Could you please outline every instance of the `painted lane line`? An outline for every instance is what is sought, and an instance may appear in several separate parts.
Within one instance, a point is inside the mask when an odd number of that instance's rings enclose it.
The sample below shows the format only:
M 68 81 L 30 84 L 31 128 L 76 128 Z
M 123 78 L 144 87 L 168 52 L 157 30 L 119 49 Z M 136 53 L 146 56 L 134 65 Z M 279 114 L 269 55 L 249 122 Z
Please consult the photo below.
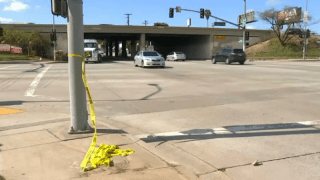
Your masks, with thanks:
M 34 91 L 35 93 L 35 90 L 41 79 L 44 75 L 49 69 L 52 65 L 49 66 L 42 71 L 42 72 L 37 75 L 29 87 L 25 93 L 25 96 L 31 96 L 32 98 Z
M 220 134 L 234 134 L 237 132 L 246 131 L 267 130 L 283 129 L 298 128 L 312 128 L 313 125 L 320 125 L 320 120 L 316 121 L 308 121 L 293 123 L 287 123 L 271 124 L 253 125 L 233 126 L 227 126 L 222 128 L 204 129 L 198 129 L 186 131 L 174 132 L 169 132 L 153 134 L 147 134 L 137 135 L 138 138 L 143 139 L 153 138 L 160 137 L 167 137 L 180 136 L 199 135 Z
M 13 66 L 9 66 L 1 68 L 0 69 L 7 69 L 8 68 L 18 66 L 16 65 L 11 65 Z

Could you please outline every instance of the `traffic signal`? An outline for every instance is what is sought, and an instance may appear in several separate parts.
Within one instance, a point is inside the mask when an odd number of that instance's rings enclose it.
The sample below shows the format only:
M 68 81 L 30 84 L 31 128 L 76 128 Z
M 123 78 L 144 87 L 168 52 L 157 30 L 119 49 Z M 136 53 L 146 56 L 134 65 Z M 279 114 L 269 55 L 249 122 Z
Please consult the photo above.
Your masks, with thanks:
M 51 10 L 53 15 L 62 16 L 63 18 L 67 18 L 68 16 L 68 4 L 66 0 L 51 0 L 51 8 L 52 6 Z
M 51 41 L 56 41 L 57 40 L 56 35 L 56 31 L 54 30 L 52 30 L 51 34 L 50 32 L 50 37 Z
M 174 16 L 174 8 L 170 8 L 169 14 L 169 18 L 173 18 Z
M 248 41 L 249 39 L 249 32 L 247 30 L 245 33 L 245 40 Z
M 204 18 L 204 8 L 201 8 L 200 11 L 200 18 Z
M 4 36 L 3 35 L 3 29 L 4 28 L 0 27 L 0 37 Z
M 50 36 L 51 41 L 54 41 L 54 32 L 52 32 L 51 31 Z

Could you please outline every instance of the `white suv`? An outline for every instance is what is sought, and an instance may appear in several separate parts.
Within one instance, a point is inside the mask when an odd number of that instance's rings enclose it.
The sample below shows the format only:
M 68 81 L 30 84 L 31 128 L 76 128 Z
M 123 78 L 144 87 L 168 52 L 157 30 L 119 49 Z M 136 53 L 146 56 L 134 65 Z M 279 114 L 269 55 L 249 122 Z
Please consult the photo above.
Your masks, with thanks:
M 164 68 L 165 66 L 165 60 L 160 54 L 155 51 L 139 51 L 135 57 L 134 58 L 134 64 L 136 67 L 139 66 L 143 67 L 152 66 L 156 66 Z

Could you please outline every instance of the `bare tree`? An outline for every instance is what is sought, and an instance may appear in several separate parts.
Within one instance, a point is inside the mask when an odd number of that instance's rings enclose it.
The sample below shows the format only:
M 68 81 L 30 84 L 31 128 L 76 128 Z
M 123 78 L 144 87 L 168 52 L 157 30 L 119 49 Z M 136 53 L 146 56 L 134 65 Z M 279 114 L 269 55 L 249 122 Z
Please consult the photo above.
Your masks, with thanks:
M 286 46 L 287 42 L 294 36 L 289 36 L 289 35 L 286 30 L 284 33 L 282 30 L 284 23 L 285 22 L 278 22 L 278 15 L 279 11 L 273 8 L 272 8 L 270 9 L 269 9 L 259 13 L 260 18 L 265 21 L 271 24 L 272 25 L 271 27 L 275 33 L 279 40 L 282 46 Z M 288 24 L 287 26 L 288 30 L 292 25 L 293 24 Z
M 284 20 L 279 20 L 278 17 L 279 11 L 273 8 L 272 8 L 270 9 L 269 9 L 259 13 L 260 18 L 265 21 L 272 25 L 271 27 L 273 31 L 274 31 L 280 42 L 282 46 L 286 46 L 286 45 L 295 35 L 299 35 L 297 34 L 293 34 L 288 33 L 288 30 L 293 27 L 294 24 L 300 28 L 301 28 L 301 24 L 295 20 L 285 23 Z M 285 7 L 284 10 L 287 10 L 293 8 L 291 7 Z M 308 20 L 312 20 L 312 16 L 308 16 Z M 287 30 L 283 30 L 283 26 L 287 26 Z

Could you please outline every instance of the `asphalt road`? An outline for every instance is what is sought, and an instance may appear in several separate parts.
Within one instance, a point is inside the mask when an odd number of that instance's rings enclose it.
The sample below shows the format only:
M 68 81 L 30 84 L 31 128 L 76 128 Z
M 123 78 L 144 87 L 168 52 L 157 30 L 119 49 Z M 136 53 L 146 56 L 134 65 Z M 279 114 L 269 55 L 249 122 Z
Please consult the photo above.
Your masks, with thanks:
M 166 68 L 146 68 L 134 67 L 133 62 L 125 61 L 116 61 L 99 64 L 90 63 L 86 65 L 86 73 L 89 85 L 94 101 L 98 123 L 104 123 L 123 130 L 137 138 L 144 147 L 172 164 L 181 164 L 191 167 L 197 175 L 204 179 L 320 179 L 320 134 L 320 85 L 320 62 L 248 62 L 244 65 L 235 64 L 227 65 L 223 63 L 213 64 L 209 61 L 166 62 Z M 64 63 L 54 64 L 33 63 L 35 64 L 0 64 L 0 107 L 24 110 L 24 113 L 2 116 L 0 122 L 0 130 L 50 123 L 56 119 L 69 117 L 68 65 Z M 259 166 L 251 166 L 256 159 L 263 163 Z

